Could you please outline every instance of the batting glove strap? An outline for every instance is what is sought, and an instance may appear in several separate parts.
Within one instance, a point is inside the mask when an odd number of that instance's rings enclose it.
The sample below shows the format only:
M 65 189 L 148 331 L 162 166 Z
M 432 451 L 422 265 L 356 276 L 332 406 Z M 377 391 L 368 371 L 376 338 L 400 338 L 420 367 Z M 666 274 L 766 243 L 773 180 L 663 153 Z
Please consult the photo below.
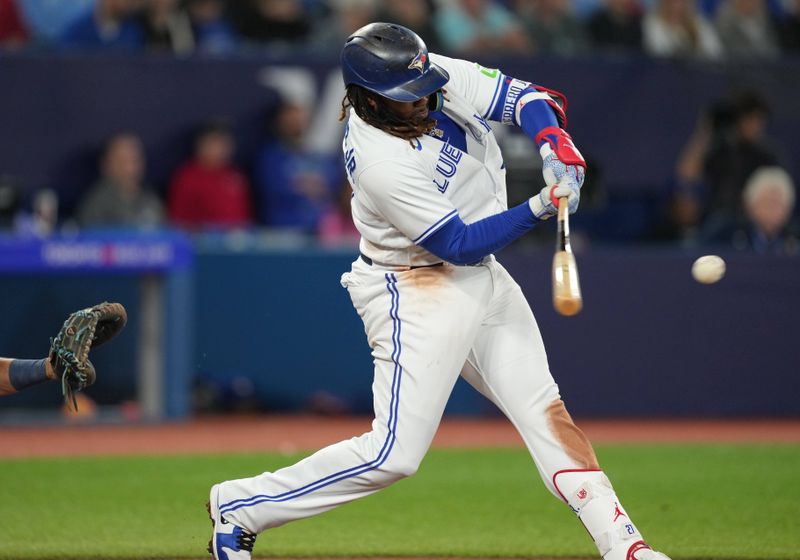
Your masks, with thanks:
M 557 159 L 567 165 L 572 165 L 581 167 L 585 169 L 586 165 L 584 158 L 573 142 L 572 137 L 563 129 L 555 126 L 551 126 L 541 130 L 535 137 L 536 144 L 541 146 L 540 150 L 546 146 L 556 155 Z

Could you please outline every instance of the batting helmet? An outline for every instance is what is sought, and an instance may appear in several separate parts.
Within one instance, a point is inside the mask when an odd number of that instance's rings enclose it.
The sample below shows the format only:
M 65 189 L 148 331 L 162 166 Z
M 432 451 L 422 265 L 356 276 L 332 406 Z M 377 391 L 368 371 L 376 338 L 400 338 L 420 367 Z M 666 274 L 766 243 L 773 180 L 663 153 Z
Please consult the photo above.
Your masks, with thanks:
M 430 62 L 427 47 L 420 37 L 409 29 L 399 25 L 386 23 L 371 23 L 354 32 L 346 41 L 341 54 L 341 64 L 345 85 L 354 84 L 395 101 L 414 101 L 440 90 L 449 80 L 449 75 L 446 70 Z

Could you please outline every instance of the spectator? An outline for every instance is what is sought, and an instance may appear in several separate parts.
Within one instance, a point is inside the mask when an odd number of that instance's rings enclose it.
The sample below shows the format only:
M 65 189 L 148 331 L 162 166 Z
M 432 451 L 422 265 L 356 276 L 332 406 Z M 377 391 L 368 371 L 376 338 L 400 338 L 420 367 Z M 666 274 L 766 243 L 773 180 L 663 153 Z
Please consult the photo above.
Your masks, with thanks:
M 335 203 L 325 211 L 320 221 L 318 234 L 321 244 L 328 247 L 357 247 L 360 240 L 360 234 L 353 222 L 351 208 L 352 189 L 345 179 L 341 185 Z
M 233 28 L 225 18 L 225 10 L 222 0 L 187 0 L 187 10 L 193 30 L 196 51 L 217 54 L 233 52 L 237 45 L 238 39 Z
M 433 23 L 434 5 L 428 0 L 389 0 L 383 3 L 376 20 L 400 24 L 415 31 L 424 41 L 430 52 L 441 52 L 441 42 L 436 28 Z
M 179 6 L 179 0 L 146 0 L 145 8 L 140 17 L 140 24 L 143 30 L 146 45 L 149 50 L 171 52 L 177 54 L 188 54 L 194 49 L 194 40 L 191 23 L 187 15 Z
M 610 50 L 619 50 L 642 51 L 642 10 L 638 0 L 605 0 L 604 5 L 589 18 L 588 28 L 593 44 L 597 47 Z
M 194 147 L 194 157 L 177 171 L 171 182 L 168 195 L 169 217 L 177 225 L 193 229 L 206 227 L 217 228 L 243 227 L 251 224 L 253 215 L 251 195 L 247 179 L 232 163 L 235 147 L 235 140 L 229 125 L 221 121 L 212 121 L 203 126 L 196 135 Z
M 528 34 L 539 52 L 564 56 L 570 56 L 580 53 L 586 46 L 586 36 L 582 23 L 573 16 L 570 10 L 570 5 L 567 0 L 516 0 L 517 12 L 522 18 Z
M 341 163 L 339 157 L 309 152 L 302 144 L 309 124 L 309 111 L 305 106 L 295 102 L 285 101 L 278 108 L 273 124 L 274 137 L 263 146 L 257 158 L 255 169 L 255 180 L 260 203 L 259 220 L 267 226 L 295 229 L 308 233 L 316 233 L 322 214 L 333 201 L 335 192 L 341 181 Z
M 93 10 L 75 21 L 67 27 L 60 41 L 60 46 L 67 48 L 78 48 L 135 51 L 141 50 L 144 45 L 144 35 L 140 25 L 132 16 L 139 5 L 138 0 L 97 0 Z
M 15 0 L 20 10 L 34 41 L 43 44 L 51 44 L 56 42 L 60 39 L 67 27 L 79 18 L 91 12 L 96 0 Z
M 143 184 L 145 169 L 145 159 L 141 140 L 134 134 L 125 132 L 114 135 L 105 145 L 100 162 L 101 177 L 81 202 L 76 215 L 80 224 L 87 227 L 116 227 L 151 228 L 161 224 L 163 220 L 163 211 L 161 202 L 155 194 Z
M 336 0 L 334 5 L 336 9 L 332 17 L 327 20 L 322 20 L 317 23 L 317 29 L 314 34 L 313 47 L 318 51 L 329 53 L 339 51 L 347 38 L 356 30 L 376 20 L 373 0 Z
M 509 52 L 530 53 L 531 45 L 522 28 L 516 23 L 513 15 L 501 5 L 489 0 L 459 0 L 442 7 L 435 15 L 434 22 L 446 54 L 465 55 L 486 55 L 492 52 Z
M 228 4 L 233 9 L 234 22 L 238 32 L 244 39 L 259 43 L 270 43 L 273 47 L 281 44 L 285 46 L 296 45 L 301 45 L 310 38 L 310 33 L 312 29 L 312 19 L 304 7 L 302 0 L 242 0 Z
M 575 16 L 580 19 L 586 21 L 595 13 L 600 9 L 604 0 L 570 0 L 571 8 Z
M 796 197 L 794 184 L 788 173 L 780 167 L 761 167 L 749 178 L 743 192 L 744 219 L 714 224 L 708 235 L 709 242 L 722 242 L 731 244 L 735 249 L 752 251 L 761 254 L 797 254 L 800 248 L 797 233 L 790 223 Z
M 723 55 L 722 46 L 713 28 L 696 10 L 692 0 L 656 0 L 655 6 L 646 14 L 643 24 L 643 38 L 646 52 L 657 57 L 680 58 L 718 59 Z
M 730 57 L 736 59 L 758 59 L 775 58 L 780 54 L 777 43 L 777 35 L 763 0 L 730 0 L 719 7 L 716 18 L 716 27 L 726 53 Z
M 778 31 L 780 46 L 784 51 L 796 54 L 800 51 L 800 0 L 788 0 L 786 7 L 786 13 L 784 18 L 778 22 Z
M 20 47 L 26 43 L 28 39 L 28 32 L 17 7 L 14 0 L 0 0 L 0 47 L 7 48 L 15 48 Z
M 704 182 L 703 167 L 712 140 L 713 126 L 711 115 L 704 112 L 697 121 L 695 128 L 683 148 L 676 163 L 672 188 L 666 194 L 659 221 L 657 222 L 651 235 L 652 239 L 658 241 L 677 241 L 684 245 L 690 245 L 696 242 L 703 216 L 706 187 Z
M 735 97 L 728 112 L 729 116 L 718 118 L 714 138 L 704 162 L 705 181 L 709 189 L 711 212 L 721 212 L 734 216 L 740 216 L 742 211 L 741 203 L 744 184 L 756 169 L 763 166 L 779 166 L 781 158 L 777 150 L 766 137 L 766 129 L 769 111 L 766 101 L 755 92 L 743 92 Z

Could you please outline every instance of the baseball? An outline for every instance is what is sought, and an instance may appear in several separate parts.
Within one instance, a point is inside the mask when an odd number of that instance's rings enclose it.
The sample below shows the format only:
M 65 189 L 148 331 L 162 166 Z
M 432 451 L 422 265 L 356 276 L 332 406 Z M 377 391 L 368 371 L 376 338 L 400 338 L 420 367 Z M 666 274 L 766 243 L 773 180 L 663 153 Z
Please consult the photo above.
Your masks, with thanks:
M 704 284 L 712 284 L 717 282 L 724 276 L 726 269 L 725 261 L 720 257 L 716 255 L 706 255 L 700 257 L 694 261 L 691 271 L 695 280 Z

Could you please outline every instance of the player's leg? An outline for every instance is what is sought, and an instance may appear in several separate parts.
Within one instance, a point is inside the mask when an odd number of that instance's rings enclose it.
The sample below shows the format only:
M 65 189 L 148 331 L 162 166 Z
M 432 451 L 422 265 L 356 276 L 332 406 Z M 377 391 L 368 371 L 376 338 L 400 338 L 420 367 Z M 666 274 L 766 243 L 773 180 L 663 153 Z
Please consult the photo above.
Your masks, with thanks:
M 354 264 L 354 271 L 344 278 L 357 310 L 363 321 L 375 363 L 373 388 L 375 417 L 371 432 L 327 447 L 296 464 L 273 473 L 267 472 L 255 477 L 225 482 L 218 485 L 218 513 L 230 522 L 254 533 L 297 519 L 317 514 L 372 493 L 414 472 L 425 454 L 439 424 L 443 410 L 486 310 L 492 287 L 491 276 L 486 268 L 435 267 L 395 273 L 376 271 L 363 264 Z
M 0 396 L 4 396 L 12 394 L 34 385 L 50 380 L 55 379 L 55 375 L 50 364 L 47 359 L 35 360 L 27 360 L 4 358 L 0 358 Z
M 640 534 L 627 515 L 607 478 L 600 468 L 590 443 L 581 430 L 575 425 L 566 409 L 550 372 L 542 339 L 533 315 L 519 287 L 502 267 L 494 263 L 495 290 L 490 309 L 462 374 L 472 385 L 498 405 L 519 431 L 548 489 L 570 506 L 590 533 L 605 560 L 636 560 L 665 557 L 650 550 L 644 543 Z

